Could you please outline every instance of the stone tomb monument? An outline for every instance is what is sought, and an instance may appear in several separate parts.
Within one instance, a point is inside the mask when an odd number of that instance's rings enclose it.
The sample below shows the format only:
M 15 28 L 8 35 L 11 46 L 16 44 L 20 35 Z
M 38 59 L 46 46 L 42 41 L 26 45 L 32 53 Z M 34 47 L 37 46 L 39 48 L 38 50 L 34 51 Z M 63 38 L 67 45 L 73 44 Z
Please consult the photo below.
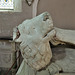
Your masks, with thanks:
M 68 44 L 75 45 L 75 30 L 68 30 L 57 28 L 53 26 L 53 22 L 51 16 L 48 12 L 45 12 L 40 15 L 32 19 L 25 20 L 23 23 L 18 26 L 14 28 L 13 35 L 13 40 L 16 42 L 20 43 L 20 48 L 23 59 L 24 58 L 17 73 L 15 74 L 18 75 L 53 75 L 57 74 L 58 75 L 63 75 L 58 72 L 64 72 L 62 73 L 69 72 L 74 72 L 70 75 L 75 75 L 75 74 L 73 74 L 75 71 L 75 65 L 74 67 L 75 61 L 75 54 L 74 56 L 75 50 L 71 48 L 69 48 L 69 49 L 65 47 L 63 50 L 66 49 L 65 54 L 63 60 L 62 58 L 59 60 L 57 59 L 63 56 L 63 52 L 61 48 L 57 52 L 57 50 L 52 51 L 50 44 L 50 43 L 55 46 L 60 44 L 64 45 Z M 54 59 L 54 61 L 51 60 Z M 72 64 L 71 62 L 72 60 Z

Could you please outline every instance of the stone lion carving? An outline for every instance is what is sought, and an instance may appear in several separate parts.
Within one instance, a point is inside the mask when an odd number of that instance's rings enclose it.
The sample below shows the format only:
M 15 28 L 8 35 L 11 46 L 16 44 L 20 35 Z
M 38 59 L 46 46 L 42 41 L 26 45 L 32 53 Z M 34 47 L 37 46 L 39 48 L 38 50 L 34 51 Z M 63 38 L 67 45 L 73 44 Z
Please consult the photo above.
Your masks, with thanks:
M 52 57 L 51 47 L 50 46 L 49 42 L 50 42 L 54 45 L 63 44 L 67 43 L 74 44 L 75 46 L 75 38 L 72 37 L 75 37 L 75 31 L 69 30 L 60 29 L 53 26 L 53 22 L 51 17 L 49 13 L 48 12 L 44 12 L 46 13 L 43 13 L 40 15 L 32 19 L 27 20 L 25 21 L 21 24 L 15 28 L 14 27 L 13 36 L 13 40 L 16 42 L 20 42 L 20 46 L 22 57 L 24 58 L 19 70 L 18 69 L 17 75 L 20 73 L 21 73 L 22 69 L 23 71 L 25 67 L 24 68 L 25 63 L 29 65 L 32 68 L 36 70 L 39 70 L 45 67 L 49 64 Z M 24 74 L 19 74 L 22 75 Z

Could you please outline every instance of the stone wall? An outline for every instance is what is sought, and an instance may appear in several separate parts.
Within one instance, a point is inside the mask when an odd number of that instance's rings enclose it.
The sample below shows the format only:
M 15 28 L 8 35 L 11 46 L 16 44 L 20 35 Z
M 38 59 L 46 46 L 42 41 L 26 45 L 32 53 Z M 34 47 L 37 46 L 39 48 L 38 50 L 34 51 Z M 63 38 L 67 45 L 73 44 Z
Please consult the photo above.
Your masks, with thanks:
M 47 11 L 52 15 L 53 23 L 54 21 L 54 26 L 60 27 L 60 28 L 75 29 L 75 20 L 74 22 L 75 18 L 75 7 L 74 9 L 75 5 L 75 0 L 41 0 L 39 1 L 38 10 L 38 14 L 37 15 L 43 12 Z M 22 0 L 22 12 L 8 13 L 2 13 L 1 11 L 0 16 L 0 37 L 4 37 L 8 36 L 12 37 L 13 26 L 14 27 L 18 25 L 24 21 L 25 19 L 29 19 L 32 18 L 32 6 L 28 6 L 26 2 L 24 1 L 26 0 Z

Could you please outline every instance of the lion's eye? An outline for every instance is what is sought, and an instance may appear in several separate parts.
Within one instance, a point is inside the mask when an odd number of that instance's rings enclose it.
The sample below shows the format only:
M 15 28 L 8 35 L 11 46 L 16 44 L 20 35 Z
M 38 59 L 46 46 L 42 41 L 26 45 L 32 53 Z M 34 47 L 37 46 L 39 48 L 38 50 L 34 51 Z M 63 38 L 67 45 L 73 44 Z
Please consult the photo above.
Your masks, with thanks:
M 43 21 L 47 21 L 45 20 L 49 19 L 49 15 L 45 15 L 43 19 Z

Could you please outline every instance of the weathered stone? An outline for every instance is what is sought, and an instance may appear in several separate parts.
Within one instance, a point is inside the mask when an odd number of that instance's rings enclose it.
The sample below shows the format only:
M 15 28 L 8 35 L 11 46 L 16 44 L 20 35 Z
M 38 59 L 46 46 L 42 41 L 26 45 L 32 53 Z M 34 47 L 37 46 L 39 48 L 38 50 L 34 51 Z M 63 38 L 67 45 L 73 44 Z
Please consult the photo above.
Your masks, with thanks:
M 75 30 L 69 30 L 57 28 L 56 27 L 54 28 L 56 32 L 56 35 L 51 41 L 52 44 L 55 45 L 68 43 L 74 45 L 75 45 L 75 37 L 74 39 L 75 35 Z
M 50 15 L 48 15 L 50 14 L 46 12 L 30 20 L 27 20 L 25 21 L 16 28 L 18 29 L 15 29 L 13 38 L 16 42 L 21 42 L 20 46 L 21 52 L 25 62 L 31 67 L 34 69 L 38 70 L 42 68 L 43 68 L 50 63 L 50 58 L 51 60 L 52 56 L 50 45 L 49 42 L 53 37 L 55 34 L 55 30 L 53 30 L 53 23 Z M 46 33 L 51 32 L 48 34 Z M 18 33 L 16 34 L 15 32 L 16 32 Z M 17 35 L 17 37 L 15 36 Z
M 6 41 L 4 40 L 0 40 L 0 67 L 3 68 L 10 68 L 14 62 L 16 57 L 15 56 L 16 51 L 14 47 L 12 47 L 11 43 L 13 43 L 13 42 Z M 13 45 L 14 45 L 15 44 L 13 44 Z
M 48 68 L 46 72 L 49 71 L 47 72 L 51 73 L 51 75 L 56 73 L 60 73 L 59 72 L 61 69 L 62 68 L 54 64 L 49 65 L 48 64 L 49 64 L 52 57 L 52 54 L 50 46 L 49 41 L 54 45 L 63 44 L 67 43 L 75 45 L 75 31 L 70 30 L 66 30 L 53 27 L 53 23 L 51 17 L 49 13 L 46 12 L 32 19 L 24 21 L 24 22 L 14 29 L 13 36 L 13 40 L 15 40 L 15 42 L 19 42 L 21 43 L 20 45 L 21 53 L 24 59 L 22 65 L 19 70 L 17 75 L 20 75 L 20 72 L 22 73 L 21 75 L 24 75 L 23 71 L 27 68 L 24 68 L 25 64 L 24 65 L 25 61 L 27 63 L 29 67 L 33 68 L 33 70 L 36 69 L 34 70 L 39 70 L 43 68 L 46 68 L 47 64 L 48 65 Z M 40 74 L 43 74 L 44 71 L 40 71 L 39 75 Z

